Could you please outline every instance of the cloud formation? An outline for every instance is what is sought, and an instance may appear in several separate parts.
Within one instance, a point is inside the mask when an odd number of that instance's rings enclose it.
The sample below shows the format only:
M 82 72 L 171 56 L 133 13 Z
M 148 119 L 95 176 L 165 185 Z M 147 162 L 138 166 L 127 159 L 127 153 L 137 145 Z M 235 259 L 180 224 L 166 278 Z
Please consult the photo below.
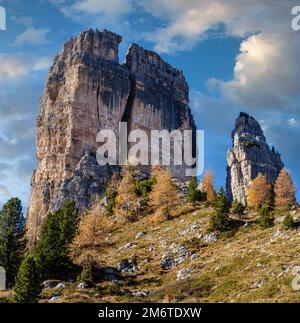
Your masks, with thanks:
M 24 53 L 8 54 L 0 54 L 0 80 L 11 80 L 22 79 L 32 72 L 39 72 L 49 67 L 51 60 L 47 57 L 41 57 L 37 55 Z
M 27 44 L 30 45 L 35 45 L 35 46 L 49 43 L 47 36 L 50 31 L 50 29 L 48 28 L 44 28 L 36 29 L 33 27 L 29 27 L 22 33 L 18 35 L 17 36 L 14 42 L 15 47 L 16 46 L 23 46 Z

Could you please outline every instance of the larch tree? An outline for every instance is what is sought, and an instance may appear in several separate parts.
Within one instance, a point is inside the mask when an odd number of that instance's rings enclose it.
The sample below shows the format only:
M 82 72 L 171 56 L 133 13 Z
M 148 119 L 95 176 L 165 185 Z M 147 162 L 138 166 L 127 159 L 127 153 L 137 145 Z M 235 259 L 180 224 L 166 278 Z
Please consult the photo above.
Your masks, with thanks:
M 157 222 L 163 221 L 169 219 L 171 215 L 171 211 L 174 207 L 178 205 L 179 201 L 179 194 L 177 189 L 175 185 L 172 181 L 171 175 L 170 175 L 169 171 L 163 168 L 159 168 L 156 166 L 154 170 L 154 175 L 156 178 L 156 180 L 149 195 L 149 200 L 150 200 L 149 204 L 155 209 L 155 213 L 153 218 L 157 218 Z
M 288 207 L 295 203 L 295 187 L 289 172 L 283 169 L 279 174 L 275 183 L 274 189 L 275 195 L 275 206 L 280 209 Z
M 116 200 L 116 204 L 115 208 L 117 215 L 120 215 L 128 221 L 132 222 L 136 220 L 137 214 L 137 195 L 136 193 L 134 177 L 130 166 L 125 166 L 122 171 L 122 179 L 118 188 Z
M 210 170 L 208 170 L 204 175 L 203 179 L 202 180 L 202 192 L 205 193 L 206 197 L 206 200 L 210 203 L 214 203 L 216 199 L 216 193 L 214 189 L 214 176 L 212 171 Z
M 252 182 L 249 188 L 247 199 L 247 203 L 248 207 L 258 210 L 263 206 L 261 205 L 267 204 L 270 199 L 271 193 L 271 184 L 268 183 L 267 178 L 266 176 L 260 173 L 259 173 L 255 179 Z

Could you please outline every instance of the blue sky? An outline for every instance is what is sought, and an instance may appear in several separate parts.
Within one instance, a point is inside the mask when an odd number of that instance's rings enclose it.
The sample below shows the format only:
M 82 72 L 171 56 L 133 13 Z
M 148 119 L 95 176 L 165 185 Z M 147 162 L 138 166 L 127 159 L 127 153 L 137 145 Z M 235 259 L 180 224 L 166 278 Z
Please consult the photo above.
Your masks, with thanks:
M 120 61 L 124 60 L 129 43 L 135 42 L 146 48 L 155 50 L 169 63 L 182 69 L 190 86 L 190 104 L 199 129 L 204 129 L 206 134 L 205 167 L 213 170 L 216 176 L 216 187 L 225 184 L 226 152 L 231 144 L 230 134 L 239 111 L 246 111 L 260 121 L 268 140 L 281 154 L 286 167 L 291 171 L 296 187 L 300 187 L 299 143 L 300 133 L 300 33 L 291 29 L 291 10 L 297 4 L 297 0 L 246 0 L 242 1 L 232 0 L 88 0 L 0 0 L 7 13 L 7 31 L 0 31 L 0 205 L 12 196 L 19 196 L 27 208 L 29 198 L 31 173 L 35 166 L 35 123 L 48 69 L 54 57 L 69 38 L 88 28 L 108 29 L 124 36 L 120 48 Z

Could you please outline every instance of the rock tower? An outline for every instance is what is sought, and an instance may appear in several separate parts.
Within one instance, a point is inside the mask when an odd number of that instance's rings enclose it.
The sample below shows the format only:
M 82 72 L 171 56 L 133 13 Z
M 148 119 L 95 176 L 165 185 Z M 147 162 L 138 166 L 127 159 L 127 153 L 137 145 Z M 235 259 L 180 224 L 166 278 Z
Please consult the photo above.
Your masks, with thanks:
M 236 121 L 235 128 L 232 133 L 232 139 L 233 143 L 232 148 L 229 149 L 227 155 L 227 161 L 228 165 L 227 170 L 227 192 L 231 200 L 246 204 L 247 196 L 249 187 L 253 179 L 260 173 L 265 174 L 269 182 L 270 183 L 274 183 L 280 170 L 284 167 L 279 153 L 273 147 L 270 149 L 260 125 L 255 119 L 242 111 Z
M 60 54 L 56 57 L 50 70 L 37 121 L 37 153 L 38 165 L 32 176 L 32 189 L 27 221 L 27 234 L 29 245 L 33 245 L 39 235 L 40 226 L 49 212 L 60 207 L 65 199 L 74 200 L 81 211 L 89 206 L 94 195 L 103 193 L 107 183 L 117 168 L 112 166 L 99 166 L 96 160 L 96 136 L 100 129 L 110 129 L 118 133 L 119 122 L 124 121 L 128 122 L 128 130 L 139 128 L 147 131 L 165 129 L 196 130 L 188 99 L 189 88 L 181 70 L 174 68 L 162 60 L 159 55 L 133 44 L 129 47 L 124 65 L 119 63 L 118 47 L 122 37 L 109 31 L 87 30 L 67 42 Z M 171 170 L 176 178 L 183 178 L 183 167 L 173 166 Z

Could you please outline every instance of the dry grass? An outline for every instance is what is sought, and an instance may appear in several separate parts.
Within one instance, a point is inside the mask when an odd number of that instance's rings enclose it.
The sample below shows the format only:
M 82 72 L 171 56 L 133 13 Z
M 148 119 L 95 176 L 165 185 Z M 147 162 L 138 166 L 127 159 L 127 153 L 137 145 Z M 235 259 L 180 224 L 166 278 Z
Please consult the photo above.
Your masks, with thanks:
M 199 204 L 195 209 L 190 204 L 184 204 L 175 210 L 171 220 L 155 223 L 150 223 L 151 215 L 141 217 L 136 223 L 121 223 L 112 218 L 107 218 L 110 223 L 110 231 L 97 236 L 94 247 L 82 248 L 82 256 L 91 251 L 98 264 L 104 267 L 116 267 L 119 261 L 126 259 L 135 259 L 140 267 L 139 271 L 132 273 L 122 273 L 120 282 L 99 281 L 98 287 L 85 290 L 76 290 L 76 283 L 67 283 L 67 287 L 60 291 L 62 298 L 60 302 L 215 302 L 300 302 L 300 291 L 293 291 L 291 283 L 293 278 L 292 267 L 300 265 L 299 255 L 300 251 L 300 229 L 288 231 L 283 230 L 278 220 L 282 218 L 282 215 L 277 216 L 273 227 L 265 230 L 260 229 L 256 223 L 257 214 L 253 213 L 240 218 L 233 218 L 235 228 L 230 232 L 220 235 L 217 241 L 210 243 L 204 243 L 203 238 L 207 233 L 211 209 Z M 174 242 L 186 248 L 186 250 L 197 255 L 195 259 L 186 258 L 184 262 L 173 268 L 166 270 L 161 269 L 161 256 L 166 253 L 172 253 L 169 248 Z M 176 280 L 178 270 L 190 268 L 190 277 L 182 280 Z M 132 296 L 135 291 L 147 290 L 151 292 L 147 298 Z M 55 290 L 44 290 L 42 302 L 48 302 Z M 141 231 L 145 233 L 142 237 L 136 240 L 136 234 Z M 293 215 L 295 219 L 300 219 L 300 211 Z M 130 247 L 123 248 L 127 243 L 131 243 Z

